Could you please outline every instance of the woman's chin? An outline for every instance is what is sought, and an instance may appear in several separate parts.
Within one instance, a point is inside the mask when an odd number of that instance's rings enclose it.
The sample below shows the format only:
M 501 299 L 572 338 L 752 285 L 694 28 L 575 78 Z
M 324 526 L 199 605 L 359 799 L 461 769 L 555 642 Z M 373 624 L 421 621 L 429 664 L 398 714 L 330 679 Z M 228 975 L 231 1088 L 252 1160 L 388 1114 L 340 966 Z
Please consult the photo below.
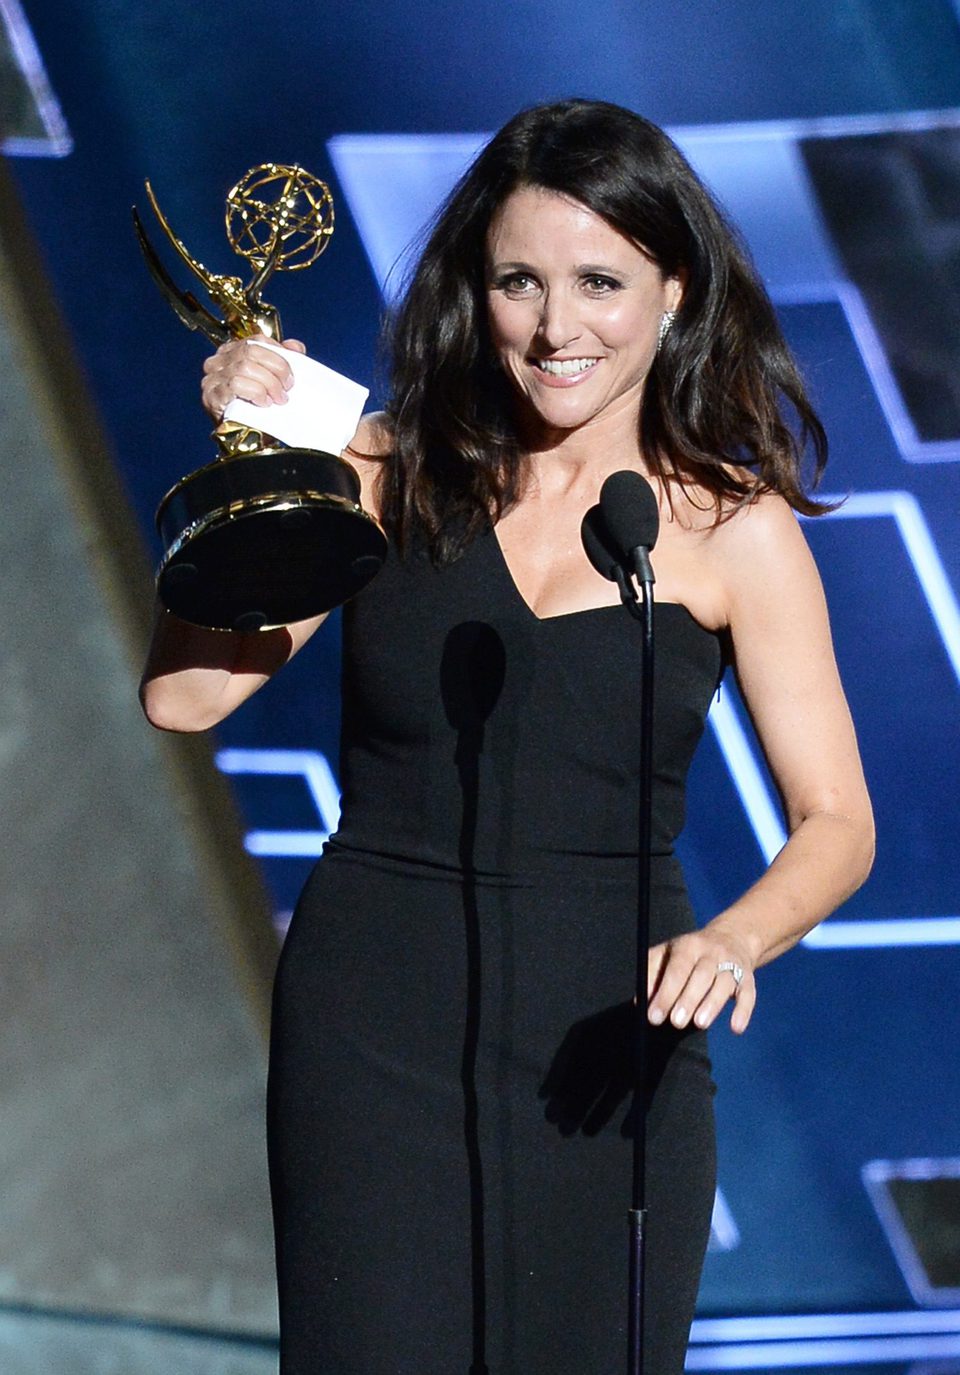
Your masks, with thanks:
M 539 392 L 533 395 L 527 393 L 524 398 L 524 408 L 533 424 L 552 430 L 575 430 L 602 414 L 605 409 L 604 404 L 567 392 L 559 391 L 546 394 Z
M 541 440 L 547 439 L 557 443 L 566 435 L 571 435 L 584 430 L 595 431 L 604 435 L 622 431 L 634 437 L 638 432 L 639 406 L 621 406 L 614 403 L 546 405 L 533 403 L 528 396 L 523 407 L 523 431 Z

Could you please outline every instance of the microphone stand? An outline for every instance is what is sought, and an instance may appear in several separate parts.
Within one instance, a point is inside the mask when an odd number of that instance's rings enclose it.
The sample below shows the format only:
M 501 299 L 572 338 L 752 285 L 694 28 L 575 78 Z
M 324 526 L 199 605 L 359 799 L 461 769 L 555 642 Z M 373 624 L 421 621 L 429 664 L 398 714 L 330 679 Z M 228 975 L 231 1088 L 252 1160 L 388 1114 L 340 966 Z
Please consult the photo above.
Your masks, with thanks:
M 628 1375 L 643 1375 L 643 1312 L 647 1208 L 645 1180 L 647 1111 L 645 1077 L 648 1060 L 649 1030 L 647 1011 L 647 971 L 650 931 L 651 834 L 654 655 L 653 586 L 655 579 L 647 547 L 639 546 L 630 552 L 642 594 L 639 602 L 633 582 L 624 568 L 616 565 L 614 572 L 624 606 L 642 626 L 640 723 L 641 727 L 638 831 L 638 886 L 635 993 L 633 1024 L 633 1163 L 631 1205 L 628 1212 L 629 1232 L 628 1327 Z

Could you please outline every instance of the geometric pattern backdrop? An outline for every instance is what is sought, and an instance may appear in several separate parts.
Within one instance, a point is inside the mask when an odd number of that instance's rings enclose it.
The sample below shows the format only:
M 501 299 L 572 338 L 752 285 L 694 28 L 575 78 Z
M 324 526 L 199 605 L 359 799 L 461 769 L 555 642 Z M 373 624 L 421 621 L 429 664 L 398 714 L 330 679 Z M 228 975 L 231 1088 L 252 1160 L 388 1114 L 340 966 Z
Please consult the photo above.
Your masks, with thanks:
M 960 18 L 951 0 L 784 0 L 632 6 L 609 0 L 565 10 L 562 25 L 545 24 L 542 6 L 478 2 L 465 11 L 405 0 L 329 13 L 302 6 L 269 23 L 261 7 L 240 0 L 226 25 L 163 0 L 117 24 L 107 0 L 65 0 L 64 12 L 28 15 L 75 140 L 69 157 L 16 164 L 22 193 L 115 446 L 116 463 L 146 532 L 160 492 L 210 453 L 195 398 L 198 346 L 166 316 L 138 260 L 126 213 L 149 174 L 169 218 L 197 256 L 219 271 L 231 265 L 217 220 L 223 189 L 258 160 L 299 160 L 333 184 L 339 219 L 330 261 L 275 293 L 290 333 L 306 338 L 311 354 L 377 389 L 372 348 L 390 269 L 482 136 L 525 103 L 579 93 L 618 100 L 668 125 L 741 227 L 774 298 L 831 435 L 830 494 L 848 498 L 833 516 L 805 525 L 826 585 L 840 658 L 878 814 L 879 854 L 872 879 L 818 934 L 761 974 L 759 1015 L 746 1038 L 714 1035 L 720 1127 L 720 1192 L 690 1367 L 738 1369 L 914 1359 L 916 1375 L 944 1375 L 960 1348 L 960 1307 L 950 1255 L 930 1239 L 954 1215 L 960 1139 L 957 990 L 960 963 L 956 780 L 960 772 L 960 309 Z M 245 816 L 246 848 L 260 862 L 281 923 L 336 812 L 337 617 L 299 658 L 217 732 L 216 751 Z M 725 683 L 694 769 L 683 856 L 697 909 L 706 918 L 751 880 L 783 838 L 777 807 L 733 685 Z

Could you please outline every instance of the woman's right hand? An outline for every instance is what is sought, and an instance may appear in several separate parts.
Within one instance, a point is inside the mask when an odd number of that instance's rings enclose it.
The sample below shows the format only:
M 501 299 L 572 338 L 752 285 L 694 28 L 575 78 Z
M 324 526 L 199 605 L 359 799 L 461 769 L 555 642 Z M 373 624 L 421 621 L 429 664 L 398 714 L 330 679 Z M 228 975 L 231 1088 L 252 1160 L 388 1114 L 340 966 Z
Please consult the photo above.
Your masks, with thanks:
M 255 338 L 229 340 L 204 362 L 201 394 L 204 407 L 213 420 L 219 423 L 228 405 L 235 399 L 242 399 L 259 406 L 284 404 L 294 380 L 292 370 L 280 353 L 259 346 Z M 283 347 L 302 354 L 306 352 L 305 345 L 297 340 L 283 340 Z

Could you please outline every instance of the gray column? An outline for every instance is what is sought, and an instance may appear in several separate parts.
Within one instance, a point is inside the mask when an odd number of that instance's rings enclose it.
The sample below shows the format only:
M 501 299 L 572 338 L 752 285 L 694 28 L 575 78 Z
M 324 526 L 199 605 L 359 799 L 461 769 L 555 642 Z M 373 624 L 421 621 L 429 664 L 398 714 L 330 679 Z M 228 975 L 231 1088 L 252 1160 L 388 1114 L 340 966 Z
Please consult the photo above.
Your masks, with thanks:
M 268 985 L 276 947 L 259 878 L 243 851 L 229 796 L 204 740 L 161 737 L 143 721 L 135 698 L 149 617 L 150 577 L 102 437 L 4 169 L 0 166 L 0 1050 L 0 1302 L 143 1317 L 163 1322 L 271 1334 L 275 1314 L 262 1113 Z

